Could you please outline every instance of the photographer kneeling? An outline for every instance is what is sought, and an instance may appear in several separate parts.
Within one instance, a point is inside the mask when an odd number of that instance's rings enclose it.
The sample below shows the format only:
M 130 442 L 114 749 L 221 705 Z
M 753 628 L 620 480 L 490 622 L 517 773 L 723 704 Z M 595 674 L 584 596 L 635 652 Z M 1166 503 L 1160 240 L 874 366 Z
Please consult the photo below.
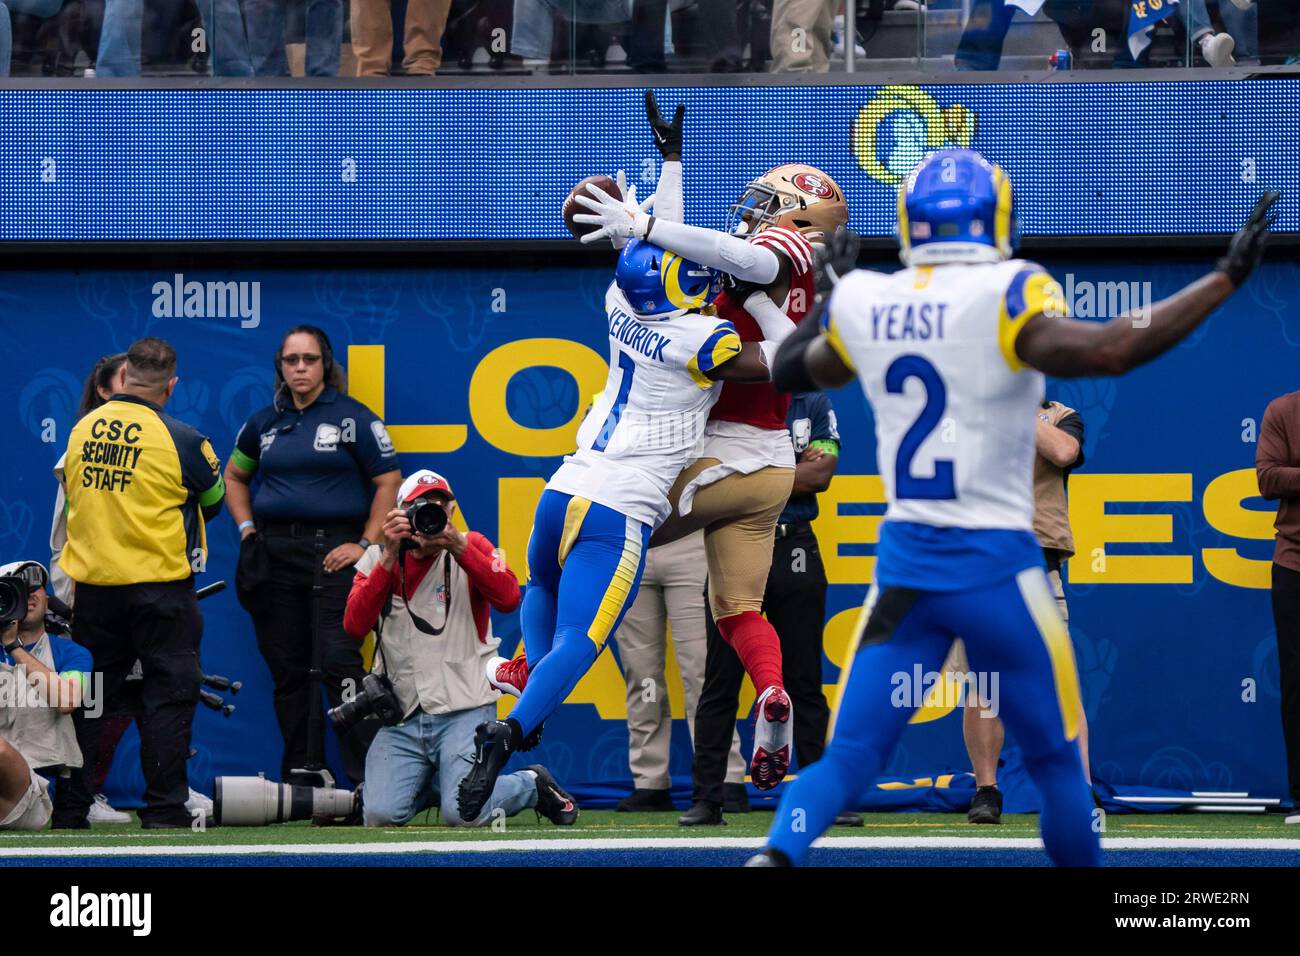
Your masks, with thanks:
M 531 807 L 557 825 L 571 825 L 579 815 L 575 802 L 540 764 L 501 777 L 477 821 L 462 821 L 457 810 L 456 789 L 473 764 L 475 727 L 494 718 L 497 693 L 486 681 L 485 666 L 500 642 L 491 633 L 490 608 L 512 612 L 521 601 L 518 580 L 488 539 L 475 531 L 464 535 L 449 523 L 455 508 L 454 495 L 445 478 L 423 469 L 406 478 L 398 491 L 397 506 L 385 518 L 383 546 L 371 545 L 356 565 L 356 574 L 344 616 L 344 629 L 358 641 L 374 628 L 377 634 L 374 674 L 366 680 L 366 697 L 331 712 L 333 720 L 359 717 L 358 711 L 372 708 L 386 722 L 367 752 L 363 819 L 367 826 L 403 825 L 427 807 L 438 806 L 449 825 L 482 825 Z
M 48 572 L 38 561 L 24 561 L 0 567 L 0 612 L 9 622 L 0 627 L 0 830 L 43 830 L 55 815 L 55 827 L 83 825 L 90 799 L 77 801 L 68 774 L 84 765 L 72 714 L 82 707 L 84 690 L 90 681 L 93 668 L 90 652 L 66 638 L 46 633 Z M 48 793 L 50 780 L 59 778 L 55 807 Z

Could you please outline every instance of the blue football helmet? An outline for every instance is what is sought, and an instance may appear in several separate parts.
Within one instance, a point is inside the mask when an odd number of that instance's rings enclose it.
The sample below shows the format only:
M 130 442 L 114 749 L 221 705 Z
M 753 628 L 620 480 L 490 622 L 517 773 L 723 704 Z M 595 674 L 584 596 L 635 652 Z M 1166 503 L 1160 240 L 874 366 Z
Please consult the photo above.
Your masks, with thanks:
M 617 264 L 615 280 L 631 306 L 643 318 L 666 318 L 692 310 L 699 310 L 710 304 L 721 288 L 721 276 L 716 270 L 696 263 L 644 240 L 630 240 L 623 249 Z
M 1019 241 L 1019 229 L 1011 183 L 1004 171 L 973 150 L 944 148 L 928 155 L 900 186 L 897 203 L 897 233 L 901 247 L 900 258 L 907 265 L 955 262 L 995 262 L 1011 258 Z

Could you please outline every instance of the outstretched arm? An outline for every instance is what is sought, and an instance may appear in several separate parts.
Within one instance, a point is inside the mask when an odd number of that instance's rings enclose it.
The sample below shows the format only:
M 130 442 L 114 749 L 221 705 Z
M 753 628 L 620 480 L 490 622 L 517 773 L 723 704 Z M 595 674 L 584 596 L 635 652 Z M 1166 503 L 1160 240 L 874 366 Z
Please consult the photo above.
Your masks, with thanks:
M 1234 236 L 1227 253 L 1217 264 L 1216 270 L 1152 306 L 1148 317 L 1121 316 L 1104 323 L 1085 322 L 1040 313 L 1028 319 L 1015 340 L 1015 354 L 1029 366 L 1058 377 L 1120 375 L 1159 356 L 1183 339 L 1245 282 L 1262 257 L 1270 228 L 1277 219 L 1269 210 L 1280 194 L 1267 191 L 1260 199 L 1245 226 Z

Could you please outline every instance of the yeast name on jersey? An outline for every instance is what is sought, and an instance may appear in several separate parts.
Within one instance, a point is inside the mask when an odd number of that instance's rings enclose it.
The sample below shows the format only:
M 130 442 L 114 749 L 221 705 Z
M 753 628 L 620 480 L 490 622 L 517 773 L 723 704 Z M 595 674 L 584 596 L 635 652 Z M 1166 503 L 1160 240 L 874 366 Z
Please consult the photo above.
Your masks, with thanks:
M 944 338 L 944 324 L 949 302 L 895 302 L 871 305 L 871 325 L 873 338 L 877 340 L 896 341 L 940 339 Z

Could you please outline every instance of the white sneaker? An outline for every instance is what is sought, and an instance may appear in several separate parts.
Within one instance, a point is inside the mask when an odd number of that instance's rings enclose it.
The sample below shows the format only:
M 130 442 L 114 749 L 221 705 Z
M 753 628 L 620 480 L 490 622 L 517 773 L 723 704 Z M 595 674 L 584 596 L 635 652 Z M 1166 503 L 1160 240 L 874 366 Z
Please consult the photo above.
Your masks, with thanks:
M 1235 44 L 1234 38 L 1226 33 L 1203 35 L 1199 41 L 1202 54 L 1209 65 L 1218 68 L 1231 66 L 1235 65 L 1236 61 L 1232 54 Z
M 845 51 L 844 34 L 844 16 L 840 14 L 834 18 L 832 33 L 833 55 L 838 56 L 843 56 Z M 855 55 L 859 57 L 865 57 L 865 50 L 862 45 L 855 42 Z
M 924 9 L 924 0 L 897 0 L 893 9 L 899 11 L 916 11 Z
M 1250 9 L 1254 2 L 1254 0 L 1231 0 L 1234 6 L 1241 10 L 1246 11 Z
M 92 824 L 100 823 L 105 824 L 126 824 L 132 822 L 131 816 L 127 813 L 117 810 L 111 806 L 103 793 L 95 794 L 94 800 L 89 810 L 87 819 Z
M 1300 824 L 1300 811 L 1289 814 L 1285 819 L 1284 824 Z
M 789 769 L 793 726 L 792 715 L 792 704 L 786 691 L 775 684 L 765 689 L 757 700 L 756 707 L 754 750 L 751 762 L 751 779 L 757 789 L 770 790 L 780 783 Z
M 489 684 L 499 692 L 517 697 L 521 696 L 527 683 L 529 673 L 526 660 L 522 655 L 513 659 L 508 659 L 498 656 L 491 659 L 486 663 L 485 672 Z
M 203 794 L 191 788 L 189 790 L 189 798 L 186 802 L 185 806 L 187 811 L 193 815 L 199 811 L 207 818 L 212 818 L 214 811 L 213 801 Z

